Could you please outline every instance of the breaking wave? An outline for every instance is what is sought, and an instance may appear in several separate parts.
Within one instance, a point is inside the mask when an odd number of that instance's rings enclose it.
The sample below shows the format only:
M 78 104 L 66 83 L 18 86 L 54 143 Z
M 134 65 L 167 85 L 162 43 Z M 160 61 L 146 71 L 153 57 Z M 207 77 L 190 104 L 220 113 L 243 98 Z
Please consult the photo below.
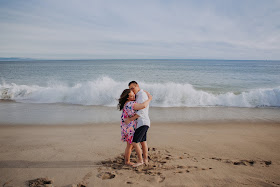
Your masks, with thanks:
M 70 86 L 58 83 L 44 87 L 37 85 L 18 85 L 13 83 L 9 84 L 4 83 L 0 84 L 0 99 L 5 100 L 10 100 L 18 102 L 33 103 L 62 103 L 71 104 L 90 105 L 113 106 L 117 106 L 117 101 L 123 89 L 127 88 L 127 82 L 119 82 L 107 77 L 101 77 L 101 78 L 91 81 L 75 84 L 74 86 Z M 273 88 L 257 89 L 237 94 L 230 92 L 219 94 L 215 94 L 205 91 L 195 89 L 191 84 L 169 83 L 147 83 L 141 82 L 140 87 L 150 92 L 153 96 L 153 100 L 150 105 L 160 107 L 199 107 L 218 106 L 241 107 L 280 107 L 280 87 Z

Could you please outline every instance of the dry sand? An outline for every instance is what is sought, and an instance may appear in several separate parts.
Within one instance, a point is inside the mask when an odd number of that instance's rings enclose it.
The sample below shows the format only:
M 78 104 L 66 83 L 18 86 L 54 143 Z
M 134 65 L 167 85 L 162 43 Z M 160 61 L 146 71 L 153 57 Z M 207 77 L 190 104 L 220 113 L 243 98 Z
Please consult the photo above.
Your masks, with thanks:
M 119 124 L 104 124 L 43 126 L 28 125 L 0 126 L 0 186 L 26 186 L 28 181 L 43 177 L 52 180 L 53 186 L 74 186 L 78 184 L 88 186 L 193 186 L 280 186 L 280 123 L 222 122 L 215 123 L 177 123 L 159 124 L 153 123 L 148 133 L 148 141 L 150 162 L 148 166 L 141 166 L 135 169 L 124 165 L 122 155 L 126 145 L 120 141 L 120 129 Z M 135 159 L 134 152 L 131 159 Z

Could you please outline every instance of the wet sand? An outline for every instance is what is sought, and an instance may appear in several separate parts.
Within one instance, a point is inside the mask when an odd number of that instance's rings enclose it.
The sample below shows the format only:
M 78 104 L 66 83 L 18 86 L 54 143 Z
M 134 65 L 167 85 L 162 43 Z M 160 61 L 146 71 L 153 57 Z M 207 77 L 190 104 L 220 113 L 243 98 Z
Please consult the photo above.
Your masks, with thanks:
M 6 124 L 13 125 L 11 124 L 24 125 L 77 125 L 84 124 L 115 123 L 119 123 L 120 121 L 121 112 L 117 110 L 116 106 L 112 107 L 100 106 L 89 106 L 57 103 L 53 104 L 27 103 L 21 103 L 9 101 L 0 101 L 0 124 Z M 216 121 L 228 123 L 229 121 L 242 122 L 267 122 L 271 123 L 280 122 L 280 108 L 273 107 L 269 108 L 250 108 L 228 107 L 150 107 L 149 112 L 150 119 L 154 123 L 178 123 L 200 122 L 198 123 L 207 122 L 216 122 Z
M 126 145 L 120 141 L 120 128 L 118 123 L 105 124 L 71 125 L 0 125 L 0 186 L 25 186 L 28 181 L 43 177 L 52 180 L 53 186 L 60 186 L 69 187 L 77 185 L 94 186 L 227 186 L 280 186 L 280 122 L 231 122 L 218 121 L 209 123 L 196 122 L 178 123 L 152 123 L 148 133 L 148 141 L 150 162 L 148 166 L 141 166 L 137 168 L 133 168 L 123 165 L 123 154 Z M 132 153 L 132 160 L 135 160 L 135 153 Z

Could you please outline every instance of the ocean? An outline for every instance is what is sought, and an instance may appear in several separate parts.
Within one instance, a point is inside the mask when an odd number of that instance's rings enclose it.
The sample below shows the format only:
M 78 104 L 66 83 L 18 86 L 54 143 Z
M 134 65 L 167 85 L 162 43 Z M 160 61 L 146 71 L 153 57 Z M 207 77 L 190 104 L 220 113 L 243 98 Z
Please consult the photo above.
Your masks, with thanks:
M 137 81 L 141 88 L 150 92 L 153 96 L 153 100 L 150 105 L 151 121 L 171 121 L 232 120 L 255 120 L 259 119 L 276 121 L 280 121 L 280 73 L 280 61 L 216 60 L 174 60 L 170 59 L 154 60 L 40 60 L 18 61 L 0 61 L 0 124 L 71 124 L 119 122 L 120 112 L 116 110 L 117 100 L 124 89 L 128 88 L 127 84 L 133 80 Z

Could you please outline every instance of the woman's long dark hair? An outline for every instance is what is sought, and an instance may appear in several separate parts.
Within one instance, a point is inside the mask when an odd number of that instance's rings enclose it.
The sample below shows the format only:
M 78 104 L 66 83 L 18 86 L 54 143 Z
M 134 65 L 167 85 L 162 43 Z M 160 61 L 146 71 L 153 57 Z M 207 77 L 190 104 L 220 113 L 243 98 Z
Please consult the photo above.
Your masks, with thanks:
M 119 100 L 118 98 L 119 103 L 118 104 L 118 109 L 121 111 L 123 109 L 124 105 L 128 99 L 129 95 L 129 93 L 132 91 L 129 89 L 125 89 L 120 96 Z

